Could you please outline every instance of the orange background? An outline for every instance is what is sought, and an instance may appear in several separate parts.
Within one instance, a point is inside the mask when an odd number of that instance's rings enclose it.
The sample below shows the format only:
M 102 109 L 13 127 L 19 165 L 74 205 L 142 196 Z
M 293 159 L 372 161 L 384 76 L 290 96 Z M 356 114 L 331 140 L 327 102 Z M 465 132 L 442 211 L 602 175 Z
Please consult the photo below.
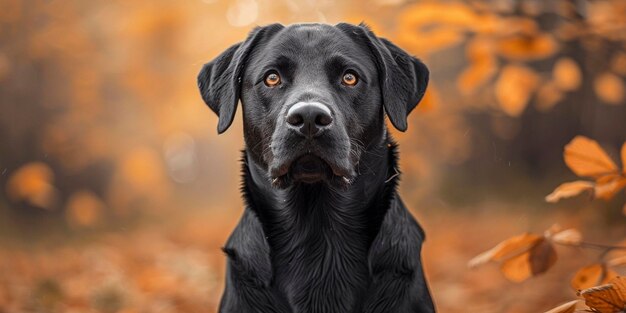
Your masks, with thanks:
M 241 115 L 226 134 L 216 135 L 217 118 L 200 99 L 195 78 L 202 65 L 231 45 L 242 40 L 253 26 L 277 22 L 366 22 L 377 33 L 422 59 L 431 70 L 431 82 L 426 98 L 410 116 L 408 132 L 393 134 L 400 143 L 402 178 L 400 193 L 428 232 L 423 257 L 434 297 L 440 312 L 540 312 L 577 296 L 568 283 L 577 268 L 594 262 L 599 254 L 593 250 L 558 247 L 558 264 L 545 274 L 521 283 L 507 282 L 495 264 L 469 270 L 466 263 L 474 256 L 509 237 L 528 230 L 540 234 L 554 223 L 579 228 L 587 241 L 617 244 L 626 238 L 622 208 L 626 198 L 623 191 L 607 201 L 582 196 L 551 205 L 543 200 L 560 183 L 577 179 L 562 160 L 563 148 L 576 134 L 596 139 L 619 166 L 619 149 L 626 139 L 626 3 L 616 1 L 407 1 L 403 0 L 339 1 L 196 0 L 192 1 L 34 1 L 2 0 L 0 8 L 0 312 L 214 312 L 221 293 L 225 260 L 220 249 L 243 209 L 239 191 L 239 155 L 243 147 Z

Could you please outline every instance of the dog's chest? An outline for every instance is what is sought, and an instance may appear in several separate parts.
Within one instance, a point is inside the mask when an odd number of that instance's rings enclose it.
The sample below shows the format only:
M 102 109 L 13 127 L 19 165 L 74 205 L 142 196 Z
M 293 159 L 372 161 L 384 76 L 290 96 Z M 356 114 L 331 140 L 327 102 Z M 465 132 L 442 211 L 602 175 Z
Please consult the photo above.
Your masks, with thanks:
M 275 281 L 278 287 L 284 294 L 296 313 L 328 312 L 341 308 L 340 312 L 351 312 L 367 287 L 368 281 L 368 268 L 367 261 L 368 241 L 364 234 L 348 225 L 318 225 L 319 229 L 305 228 L 301 233 L 294 233 L 279 247 L 274 252 L 273 259 L 274 265 Z

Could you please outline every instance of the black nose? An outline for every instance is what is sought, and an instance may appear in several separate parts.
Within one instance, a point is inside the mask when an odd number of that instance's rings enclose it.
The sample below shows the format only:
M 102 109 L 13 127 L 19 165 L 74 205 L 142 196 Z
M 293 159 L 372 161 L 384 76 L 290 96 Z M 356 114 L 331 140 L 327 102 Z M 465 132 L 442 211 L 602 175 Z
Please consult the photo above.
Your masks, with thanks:
M 312 137 L 318 134 L 321 130 L 330 126 L 333 120 L 330 109 L 325 105 L 315 102 L 299 102 L 294 105 L 288 110 L 286 118 L 287 123 L 297 130 L 303 135 L 307 137 Z

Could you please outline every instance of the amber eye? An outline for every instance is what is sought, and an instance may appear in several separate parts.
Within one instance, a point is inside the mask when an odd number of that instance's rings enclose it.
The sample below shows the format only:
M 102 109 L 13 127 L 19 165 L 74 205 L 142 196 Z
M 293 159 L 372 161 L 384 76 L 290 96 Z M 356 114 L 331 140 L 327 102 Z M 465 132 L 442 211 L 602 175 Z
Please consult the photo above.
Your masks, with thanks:
M 264 81 L 266 86 L 271 87 L 273 87 L 278 85 L 281 83 L 281 79 L 277 72 L 271 72 L 265 76 L 265 80 Z
M 357 75 L 351 72 L 347 72 L 343 75 L 342 80 L 342 84 L 346 85 L 347 86 L 354 86 L 357 84 L 358 80 Z

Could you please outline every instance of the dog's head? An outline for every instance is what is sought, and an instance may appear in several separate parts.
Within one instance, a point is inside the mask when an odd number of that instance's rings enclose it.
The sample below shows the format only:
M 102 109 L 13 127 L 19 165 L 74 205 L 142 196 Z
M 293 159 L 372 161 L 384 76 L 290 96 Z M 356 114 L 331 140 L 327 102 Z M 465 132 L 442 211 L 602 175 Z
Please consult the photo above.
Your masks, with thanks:
M 376 37 L 366 26 L 341 23 L 335 26 L 320 24 L 300 24 L 288 26 L 277 24 L 255 28 L 245 41 L 234 45 L 203 67 L 198 77 L 198 83 L 203 99 L 219 117 L 218 132 L 223 133 L 232 123 L 239 99 L 243 107 L 245 141 L 250 156 L 267 171 L 269 177 L 276 185 L 283 186 L 293 183 L 315 183 L 325 181 L 350 182 L 355 176 L 362 152 L 371 144 L 381 144 L 385 137 L 384 112 L 398 131 L 407 130 L 407 116 L 423 97 L 428 81 L 429 72 L 424 64 L 385 39 Z

